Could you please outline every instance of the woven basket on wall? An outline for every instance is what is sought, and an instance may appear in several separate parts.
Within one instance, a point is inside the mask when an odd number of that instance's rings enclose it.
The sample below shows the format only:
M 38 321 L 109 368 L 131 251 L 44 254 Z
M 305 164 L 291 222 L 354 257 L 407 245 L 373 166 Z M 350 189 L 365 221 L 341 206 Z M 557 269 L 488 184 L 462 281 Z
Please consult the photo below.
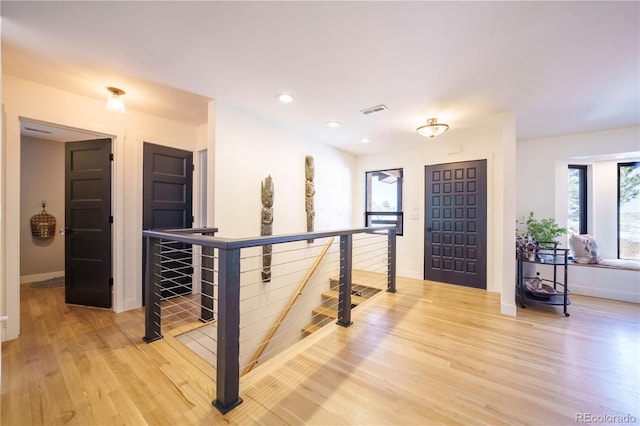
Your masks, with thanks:
M 43 202 L 42 206 L 43 208 L 42 212 L 31 217 L 30 224 L 31 222 L 31 232 L 33 237 L 39 239 L 44 239 L 53 238 L 55 234 L 56 226 L 56 218 L 52 215 L 46 212 L 45 207 L 46 204 Z

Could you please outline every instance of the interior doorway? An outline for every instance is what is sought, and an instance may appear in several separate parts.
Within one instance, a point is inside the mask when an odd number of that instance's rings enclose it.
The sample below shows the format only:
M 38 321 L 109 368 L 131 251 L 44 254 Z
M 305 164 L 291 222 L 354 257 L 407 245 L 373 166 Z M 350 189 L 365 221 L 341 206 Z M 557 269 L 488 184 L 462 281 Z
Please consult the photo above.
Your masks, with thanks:
M 112 168 L 111 164 L 112 136 L 30 119 L 20 119 L 21 164 L 20 191 L 20 283 L 29 283 L 64 277 L 66 302 L 75 304 L 108 308 L 113 307 L 112 276 L 113 252 L 111 248 L 113 234 L 109 223 L 112 206 Z M 33 212 L 36 199 L 46 200 L 47 212 L 53 213 L 57 221 L 55 235 L 47 241 L 37 240 L 30 235 L 29 219 Z M 76 176 L 75 184 L 71 185 L 76 201 L 69 203 L 65 194 L 68 190 L 65 175 L 65 160 L 70 154 L 66 152 L 70 141 L 85 141 L 74 142 L 76 149 L 75 162 L 76 172 L 84 161 L 85 176 Z M 101 146 L 98 152 L 106 155 L 106 163 L 102 161 L 102 181 L 97 187 L 91 184 L 96 182 L 95 169 L 95 164 L 85 155 L 94 148 L 95 138 L 102 138 Z M 95 204 L 95 199 L 100 199 L 102 213 L 106 212 L 107 227 L 102 226 L 101 244 L 96 244 L 94 221 L 95 206 L 89 208 L 88 204 Z M 98 256 L 95 249 L 98 245 L 102 253 Z M 80 195 L 85 198 L 85 202 L 79 200 Z M 83 241 L 89 245 L 76 244 Z M 99 258 L 101 265 L 96 267 Z M 72 212 L 67 211 L 73 206 Z M 69 291 L 70 283 L 73 288 Z
M 487 289 L 487 255 L 487 160 L 469 161 L 425 166 L 425 202 L 424 279 L 484 289 Z
M 191 228 L 194 222 L 193 209 L 193 183 L 194 165 L 193 152 L 145 142 L 143 148 L 143 229 L 178 229 Z M 178 242 L 169 244 L 164 249 L 163 257 L 172 261 L 164 261 L 162 297 L 168 298 L 193 292 L 193 270 L 192 255 L 188 250 L 191 246 Z M 142 287 L 142 300 L 144 300 L 145 288 L 145 280 L 146 244 L 143 244 Z

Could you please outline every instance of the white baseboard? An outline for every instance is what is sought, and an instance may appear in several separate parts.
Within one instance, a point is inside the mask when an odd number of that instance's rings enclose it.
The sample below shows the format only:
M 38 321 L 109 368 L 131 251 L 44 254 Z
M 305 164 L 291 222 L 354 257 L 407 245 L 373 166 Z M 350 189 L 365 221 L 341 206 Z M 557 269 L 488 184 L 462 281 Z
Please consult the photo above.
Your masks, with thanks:
M 30 275 L 22 276 L 20 278 L 20 284 L 37 282 L 46 280 L 59 277 L 65 277 L 65 271 L 54 271 L 56 272 L 51 272 L 39 274 Z
M 510 304 L 502 303 L 500 313 L 504 315 L 512 316 L 516 316 L 517 314 L 517 308 L 515 304 Z
M 574 294 L 636 303 L 640 303 L 640 271 L 590 266 L 570 265 L 568 274 L 569 290 Z
M 122 312 L 134 309 L 140 308 L 142 305 L 140 300 L 135 298 L 125 300 L 123 306 L 122 311 L 119 311 L 115 310 L 116 313 Z
M 580 285 L 570 285 L 570 291 L 574 294 L 620 301 L 636 303 L 640 303 L 640 294 L 636 291 L 628 291 L 612 290 L 604 288 L 597 288 Z
M 415 279 L 422 280 L 423 280 L 423 277 L 421 273 L 413 271 L 407 270 L 400 270 L 399 268 L 396 272 L 396 276 L 398 276 Z

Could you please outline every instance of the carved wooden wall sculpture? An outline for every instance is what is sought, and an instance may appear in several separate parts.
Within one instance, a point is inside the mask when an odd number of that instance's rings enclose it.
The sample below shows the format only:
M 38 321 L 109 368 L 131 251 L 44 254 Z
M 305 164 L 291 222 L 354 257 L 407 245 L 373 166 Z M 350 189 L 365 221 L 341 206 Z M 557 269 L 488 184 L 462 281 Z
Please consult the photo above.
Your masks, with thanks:
M 261 217 L 261 235 L 272 235 L 273 214 L 274 188 L 273 182 L 270 174 L 261 185 L 262 208 Z M 272 245 L 262 245 L 263 255 L 263 259 L 262 282 L 270 282 L 271 276 Z
M 315 215 L 314 206 L 314 196 L 315 192 L 314 183 L 314 160 L 312 156 L 305 156 L 305 200 L 306 220 L 307 232 L 314 232 L 314 219 Z M 307 242 L 312 243 L 314 239 L 311 239 Z

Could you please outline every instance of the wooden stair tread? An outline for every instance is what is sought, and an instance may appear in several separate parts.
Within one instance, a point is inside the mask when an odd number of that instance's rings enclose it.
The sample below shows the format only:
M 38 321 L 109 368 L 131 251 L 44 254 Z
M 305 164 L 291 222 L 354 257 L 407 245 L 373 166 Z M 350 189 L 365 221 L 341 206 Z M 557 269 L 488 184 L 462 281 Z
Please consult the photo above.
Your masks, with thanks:
M 325 297 L 338 300 L 339 298 L 339 291 L 337 290 L 327 290 L 329 291 L 325 291 L 322 295 Z M 360 296 L 351 294 L 351 303 L 357 305 L 362 304 L 365 300 L 366 302 L 367 298 Z
M 386 274 L 372 272 L 359 270 L 352 270 L 352 288 L 360 288 L 380 290 L 385 290 L 387 286 L 387 281 Z M 339 283 L 339 276 L 330 277 L 330 287 L 333 288 L 337 287 Z
M 198 320 L 194 321 L 188 321 L 182 322 L 178 324 L 167 327 L 166 333 L 176 337 L 182 334 L 193 331 L 202 327 L 213 324 L 217 321 L 205 322 Z
M 338 311 L 332 308 L 324 307 L 325 306 L 321 306 L 314 308 L 312 311 L 313 315 L 319 315 L 335 319 L 337 319 L 338 315 Z
M 352 287 L 358 287 L 369 288 L 379 290 L 382 288 L 386 288 L 387 282 L 386 284 L 386 280 L 383 284 L 379 284 L 383 286 L 382 287 L 378 287 L 378 283 L 365 283 L 357 281 L 353 279 L 352 280 Z M 335 278 L 330 278 L 330 283 L 332 287 L 339 285 L 339 278 L 337 277 L 333 277 Z
M 354 270 L 352 276 L 352 291 L 362 295 L 351 294 L 351 306 L 353 307 L 362 304 L 371 296 L 386 288 L 386 275 L 364 271 Z M 309 335 L 319 330 L 332 319 L 338 319 L 338 313 L 337 309 L 324 306 L 318 306 L 312 310 L 315 323 L 310 323 L 302 327 L 302 331 L 305 335 Z M 335 307 L 339 298 L 339 292 L 337 288 L 339 284 L 339 277 L 334 277 L 329 279 L 330 283 L 330 289 L 322 293 L 323 297 L 336 301 Z M 360 284 L 364 282 L 368 284 Z
M 311 334 L 321 329 L 322 327 L 321 325 L 314 323 L 310 323 L 302 327 L 302 332 L 307 334 Z

